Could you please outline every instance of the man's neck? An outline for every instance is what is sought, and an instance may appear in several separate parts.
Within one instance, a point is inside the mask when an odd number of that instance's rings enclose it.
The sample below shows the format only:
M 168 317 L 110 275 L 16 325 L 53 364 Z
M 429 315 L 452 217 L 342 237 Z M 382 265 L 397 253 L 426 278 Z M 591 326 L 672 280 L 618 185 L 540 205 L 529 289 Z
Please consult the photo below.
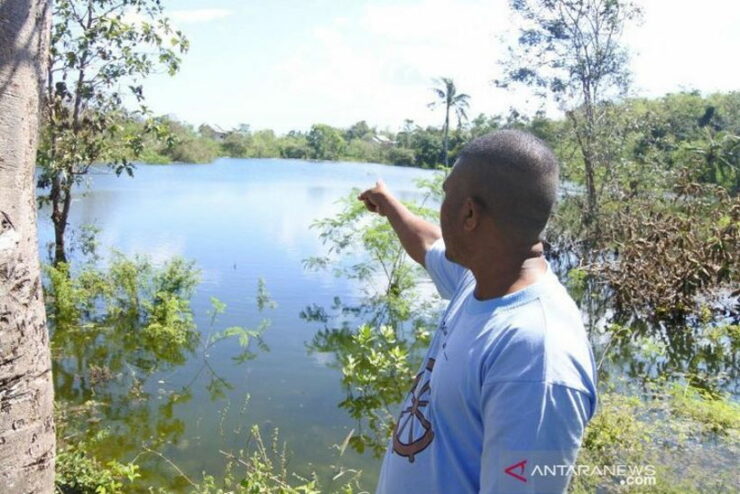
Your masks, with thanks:
M 477 261 L 471 263 L 470 269 L 476 280 L 474 295 L 478 300 L 483 300 L 500 297 L 523 289 L 539 281 L 548 269 L 543 253 L 543 247 L 540 243 L 535 245 L 528 251 L 519 251 L 518 253 L 497 251 L 488 253 Z

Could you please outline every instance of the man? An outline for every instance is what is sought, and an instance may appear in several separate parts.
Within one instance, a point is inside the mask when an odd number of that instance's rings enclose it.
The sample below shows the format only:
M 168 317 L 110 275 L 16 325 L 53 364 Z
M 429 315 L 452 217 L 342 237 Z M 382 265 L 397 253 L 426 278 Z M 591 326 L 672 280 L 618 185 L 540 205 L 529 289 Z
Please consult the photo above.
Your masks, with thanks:
M 442 493 L 560 493 L 566 489 L 585 428 L 596 407 L 595 365 L 579 311 L 544 259 L 541 237 L 556 198 L 559 168 L 553 152 L 538 138 L 522 131 L 506 130 L 479 137 L 465 147 L 443 185 L 445 194 L 440 213 L 441 229 L 412 214 L 380 183 L 358 196 L 368 209 L 388 218 L 408 254 L 427 269 L 441 296 L 450 301 L 402 410 L 382 466 L 377 493 L 381 494 Z

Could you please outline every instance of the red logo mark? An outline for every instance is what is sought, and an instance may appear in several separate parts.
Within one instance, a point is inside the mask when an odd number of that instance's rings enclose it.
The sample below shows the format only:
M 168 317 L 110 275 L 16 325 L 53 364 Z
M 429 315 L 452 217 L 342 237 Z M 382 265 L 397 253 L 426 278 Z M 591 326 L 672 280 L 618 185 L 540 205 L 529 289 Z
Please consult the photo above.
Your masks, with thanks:
M 524 477 L 527 460 L 523 460 L 519 462 L 511 465 L 505 469 L 505 473 L 521 481 L 526 483 L 527 479 Z M 514 471 L 518 469 L 518 473 Z

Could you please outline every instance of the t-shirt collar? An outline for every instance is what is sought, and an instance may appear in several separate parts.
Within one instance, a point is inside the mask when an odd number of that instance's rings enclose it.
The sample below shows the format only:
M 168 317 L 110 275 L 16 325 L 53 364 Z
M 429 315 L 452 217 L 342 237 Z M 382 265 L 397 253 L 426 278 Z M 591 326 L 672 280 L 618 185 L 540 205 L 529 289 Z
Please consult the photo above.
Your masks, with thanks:
M 477 299 L 474 294 L 476 283 L 471 283 L 468 296 L 466 297 L 464 310 L 471 313 L 491 312 L 497 309 L 505 308 L 506 309 L 515 307 L 529 302 L 536 299 L 552 288 L 553 282 L 558 282 L 557 278 L 551 268 L 550 263 L 546 261 L 546 271 L 538 281 L 518 291 L 498 297 L 482 300 Z

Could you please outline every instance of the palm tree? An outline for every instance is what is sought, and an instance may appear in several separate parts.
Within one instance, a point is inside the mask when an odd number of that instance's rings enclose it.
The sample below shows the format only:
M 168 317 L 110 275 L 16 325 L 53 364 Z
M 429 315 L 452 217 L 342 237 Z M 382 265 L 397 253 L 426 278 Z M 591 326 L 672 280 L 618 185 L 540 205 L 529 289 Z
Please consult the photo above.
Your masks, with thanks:
M 458 127 L 460 127 L 463 120 L 467 119 L 466 111 L 469 107 L 469 103 L 470 95 L 463 93 L 457 93 L 457 89 L 452 79 L 444 77 L 441 77 L 435 81 L 439 86 L 432 88 L 438 99 L 428 105 L 431 109 L 441 105 L 445 106 L 444 138 L 443 151 L 443 159 L 445 166 L 449 166 L 448 159 L 448 148 L 449 126 L 450 109 L 453 108 L 458 120 Z
M 5 494 L 35 493 L 50 494 L 54 491 L 54 465 L 55 435 L 53 421 L 53 391 L 51 377 L 51 365 L 41 286 L 36 226 L 36 207 L 34 173 L 38 127 L 38 113 L 41 88 L 47 71 L 50 0 L 2 0 L 0 6 L 0 51 L 0 409 L 0 490 Z

